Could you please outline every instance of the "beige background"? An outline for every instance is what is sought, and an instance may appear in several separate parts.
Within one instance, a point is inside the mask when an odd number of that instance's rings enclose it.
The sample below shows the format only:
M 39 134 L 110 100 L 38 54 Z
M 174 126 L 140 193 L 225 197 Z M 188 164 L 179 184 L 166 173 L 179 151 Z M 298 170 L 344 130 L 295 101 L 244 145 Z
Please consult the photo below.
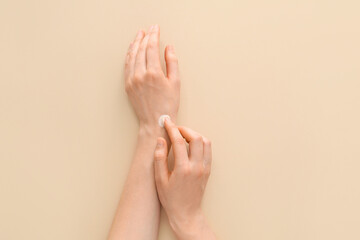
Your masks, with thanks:
M 161 49 L 168 43 L 174 44 L 179 57 L 182 80 L 181 106 L 179 123 L 191 127 L 213 140 L 214 165 L 204 201 L 204 210 L 219 239 L 328 239 L 360 239 L 360 126 L 360 28 L 359 1 L 176 1 L 62 0 L 50 1 L 0 0 L 0 240 L 41 239 L 105 239 L 119 198 L 136 140 L 137 122 L 125 95 L 123 84 L 123 62 L 128 45 L 139 28 L 146 28 L 157 22 L 161 28 Z M 164 217 L 161 224 L 160 239 L 174 239 Z

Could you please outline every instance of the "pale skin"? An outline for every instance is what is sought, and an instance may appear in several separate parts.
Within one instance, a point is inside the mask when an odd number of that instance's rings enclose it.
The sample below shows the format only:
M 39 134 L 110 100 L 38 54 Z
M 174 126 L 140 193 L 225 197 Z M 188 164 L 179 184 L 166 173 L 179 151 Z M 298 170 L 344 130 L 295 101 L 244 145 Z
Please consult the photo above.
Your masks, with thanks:
M 136 148 L 108 238 L 110 240 L 126 239 L 143 240 L 154 240 L 158 238 L 158 233 L 160 217 L 160 206 L 162 205 L 167 214 L 171 227 L 179 240 L 196 239 L 216 239 L 207 222 L 201 210 L 201 202 L 208 177 L 210 173 L 211 161 L 211 145 L 210 141 L 189 128 L 176 126 L 176 122 L 180 96 L 180 81 L 177 56 L 172 46 L 167 46 L 164 54 L 166 65 L 166 73 L 162 70 L 160 62 L 159 45 L 160 30 L 158 25 L 153 25 L 147 32 L 140 30 L 135 39 L 130 45 L 125 62 L 125 88 L 130 101 L 139 121 L 139 128 Z M 167 155 L 172 144 L 174 155 L 175 165 L 171 173 L 167 167 Z M 163 113 L 170 116 L 171 120 L 165 121 L 165 128 L 158 126 L 158 119 Z M 188 141 L 190 151 L 188 155 L 186 147 Z

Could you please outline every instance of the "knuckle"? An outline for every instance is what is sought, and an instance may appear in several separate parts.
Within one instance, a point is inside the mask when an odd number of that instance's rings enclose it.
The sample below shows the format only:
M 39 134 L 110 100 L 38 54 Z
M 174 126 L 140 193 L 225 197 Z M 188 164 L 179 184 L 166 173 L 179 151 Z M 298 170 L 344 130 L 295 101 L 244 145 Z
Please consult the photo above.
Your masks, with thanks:
M 139 46 L 139 51 L 145 51 L 147 46 L 146 45 L 144 42 Z
M 157 70 L 155 69 L 149 69 L 146 74 L 147 76 L 147 78 L 151 79 L 155 79 L 159 77 L 159 74 Z
M 175 89 L 180 90 L 181 86 L 181 82 L 179 77 L 173 77 L 175 78 L 171 78 L 174 83 L 174 85 Z
M 211 141 L 208 139 L 204 137 L 203 136 L 203 141 L 205 145 L 205 146 L 209 146 L 210 148 L 211 144 Z
M 143 75 L 139 73 L 135 73 L 133 77 L 133 81 L 136 83 L 138 83 L 142 82 L 144 77 L 143 76 Z
M 125 90 L 128 94 L 130 92 L 131 88 L 131 84 L 128 82 L 126 82 L 125 85 Z
M 147 47 L 150 49 L 155 49 L 157 46 L 157 42 L 153 40 L 149 40 Z
M 196 135 L 193 139 L 194 142 L 203 142 L 203 140 L 202 136 L 198 135 Z
M 164 152 L 162 151 L 155 151 L 154 154 L 155 160 L 161 161 L 162 160 L 165 158 L 166 158 L 166 156 Z
M 188 164 L 184 164 L 181 169 L 181 172 L 183 176 L 188 176 L 192 174 L 192 170 Z
M 176 137 L 174 140 L 174 144 L 177 145 L 181 146 L 185 145 L 185 140 L 181 137 Z
M 135 58 L 135 54 L 132 50 L 129 54 L 128 52 L 128 56 L 129 64 L 131 61 L 132 60 Z
M 144 88 L 143 80 L 134 80 L 132 81 L 132 85 L 131 89 L 136 90 L 134 91 L 140 90 Z
M 199 177 L 203 177 L 205 174 L 205 169 L 202 165 L 198 167 L 197 166 L 196 172 L 196 176 Z
M 211 174 L 211 169 L 209 166 L 209 168 L 205 170 L 205 173 L 208 178 Z
M 135 56 L 135 54 L 136 52 L 134 47 L 129 51 L 128 56 L 129 54 L 129 58 L 134 58 Z

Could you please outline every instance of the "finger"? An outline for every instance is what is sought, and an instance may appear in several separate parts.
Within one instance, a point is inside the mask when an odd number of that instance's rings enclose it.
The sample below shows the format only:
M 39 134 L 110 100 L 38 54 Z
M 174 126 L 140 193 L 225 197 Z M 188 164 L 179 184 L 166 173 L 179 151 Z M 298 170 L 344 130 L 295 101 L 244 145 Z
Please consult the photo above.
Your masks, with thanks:
M 146 50 L 150 34 L 151 31 L 153 27 L 152 25 L 149 31 L 142 40 L 139 47 L 136 57 L 135 66 L 135 72 L 138 73 L 145 73 L 146 69 Z
M 172 45 L 168 45 L 165 50 L 165 56 L 167 75 L 168 79 L 172 81 L 178 81 L 180 80 L 179 76 L 178 65 L 178 59 L 175 53 L 174 48 Z
M 133 49 L 134 43 L 134 41 L 130 43 L 126 56 L 125 63 L 125 82 L 129 82 L 130 78 L 130 72 L 133 67 L 133 66 L 130 65 L 130 60 L 131 55 L 130 55 Z M 137 36 L 139 33 L 138 31 Z
M 203 163 L 208 176 L 210 174 L 212 159 L 212 150 L 211 141 L 206 138 L 203 138 L 204 144 L 204 161 Z
M 147 69 L 154 69 L 156 70 L 161 69 L 160 58 L 159 50 L 159 46 L 160 30 L 158 25 L 155 25 L 152 30 L 150 34 L 147 46 L 147 51 L 146 55 L 147 61 Z
M 157 145 L 154 154 L 154 160 L 155 180 L 157 185 L 159 185 L 166 184 L 168 180 L 169 174 L 167 160 L 167 155 L 168 153 L 166 140 L 163 138 L 159 137 L 157 140 Z
M 189 157 L 191 161 L 197 161 L 202 162 L 203 158 L 203 138 L 200 134 L 189 128 L 183 126 L 179 126 L 178 128 L 181 134 L 186 140 L 189 144 L 189 149 L 190 153 L 188 154 L 190 155 Z
M 168 118 L 166 118 L 164 124 L 166 130 L 168 134 L 173 147 L 173 151 L 175 160 L 175 165 L 182 165 L 188 161 L 188 157 L 187 152 L 185 141 L 183 137 L 174 123 Z
M 144 32 L 143 30 L 139 30 L 134 41 L 130 44 L 127 55 L 126 59 L 125 68 L 125 81 L 129 81 L 132 76 L 133 76 L 134 72 L 136 56 L 138 51 L 139 46 L 144 36 Z
M 129 66 L 130 60 L 130 52 L 132 51 L 133 45 L 135 43 L 131 42 L 128 49 L 125 60 L 125 80 L 126 82 L 129 78 L 130 64 Z

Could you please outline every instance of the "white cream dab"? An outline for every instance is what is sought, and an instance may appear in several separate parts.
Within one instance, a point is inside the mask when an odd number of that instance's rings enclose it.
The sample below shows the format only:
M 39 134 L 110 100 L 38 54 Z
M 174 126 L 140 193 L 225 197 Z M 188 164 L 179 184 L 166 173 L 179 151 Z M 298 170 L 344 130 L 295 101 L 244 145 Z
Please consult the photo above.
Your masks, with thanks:
M 164 127 L 164 123 L 166 118 L 170 119 L 170 116 L 166 115 L 161 115 L 159 118 L 158 123 L 160 127 Z

